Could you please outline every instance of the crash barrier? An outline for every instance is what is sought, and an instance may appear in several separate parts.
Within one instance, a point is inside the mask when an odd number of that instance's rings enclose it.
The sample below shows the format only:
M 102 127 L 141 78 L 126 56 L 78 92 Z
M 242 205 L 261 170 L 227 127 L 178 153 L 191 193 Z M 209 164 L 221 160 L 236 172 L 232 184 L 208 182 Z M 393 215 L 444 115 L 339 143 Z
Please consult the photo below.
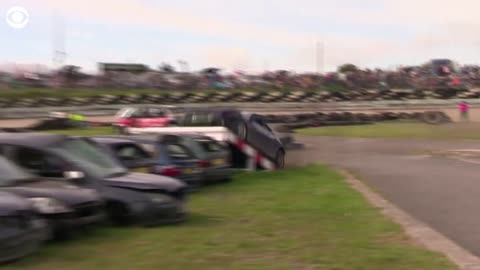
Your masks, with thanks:
M 237 136 L 228 129 L 224 127 L 155 127 L 153 128 L 129 128 L 125 129 L 125 134 L 135 135 L 142 134 L 198 134 L 210 137 L 229 146 L 232 154 L 232 160 L 234 167 L 238 167 L 245 168 L 249 170 L 275 170 L 276 166 L 275 163 L 268 159 L 265 155 L 249 144 L 244 140 Z
M 88 97 L 64 97 L 12 98 L 0 98 L 0 108 L 31 108 L 54 107 L 81 107 L 95 105 L 122 105 L 145 104 L 190 104 L 213 103 L 241 103 L 258 102 L 267 103 L 290 102 L 311 103 L 354 102 L 391 101 L 428 100 L 473 99 L 480 98 L 480 89 L 468 89 L 460 90 L 456 89 L 428 90 L 398 89 L 382 90 L 373 89 L 369 90 L 356 90 L 341 92 L 317 91 L 271 91 L 255 92 L 251 91 L 239 92 L 228 91 L 210 92 L 163 92 L 159 89 L 158 94 L 136 94 L 114 95 L 99 95 Z

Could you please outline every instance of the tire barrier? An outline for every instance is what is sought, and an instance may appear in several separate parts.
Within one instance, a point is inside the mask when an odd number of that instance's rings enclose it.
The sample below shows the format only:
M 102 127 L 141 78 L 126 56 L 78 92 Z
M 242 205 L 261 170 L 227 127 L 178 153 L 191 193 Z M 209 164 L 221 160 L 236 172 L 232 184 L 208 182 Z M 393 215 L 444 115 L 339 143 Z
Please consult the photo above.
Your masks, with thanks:
M 306 127 L 311 127 L 333 125 L 359 125 L 370 124 L 375 122 L 392 121 L 418 121 L 430 124 L 442 124 L 451 122 L 451 119 L 444 112 L 438 111 L 426 111 L 427 112 L 404 113 L 386 112 L 369 114 L 361 113 L 343 112 L 321 113 L 314 113 L 290 115 L 282 115 L 266 114 L 265 116 L 268 122 L 274 124 L 284 124 L 288 128 L 294 129 Z
M 426 112 L 422 115 L 421 116 L 421 120 L 426 123 L 431 124 L 441 124 L 451 122 L 451 120 L 445 113 L 441 112 Z
M 240 92 L 204 92 L 200 91 L 194 92 L 163 92 L 159 89 L 158 94 L 136 94 L 114 95 L 99 95 L 88 97 L 72 97 L 62 98 L 52 97 L 30 98 L 5 98 L 0 100 L 0 108 L 15 108 L 75 106 L 104 105 L 157 104 L 180 104 L 213 103 L 217 102 L 228 103 L 240 103 L 257 102 L 270 103 L 283 102 L 316 103 L 323 102 L 328 103 L 337 102 L 394 101 L 398 101 L 436 99 L 444 100 L 451 99 L 469 99 L 480 98 L 480 93 L 477 89 L 448 91 L 432 90 L 419 91 L 407 89 L 397 90 L 393 89 L 391 90 L 359 90 L 346 92 L 306 91 L 276 92 L 254 92 L 250 91 Z
M 316 113 L 302 113 L 289 115 L 267 114 L 263 114 L 269 124 L 274 127 L 274 131 L 279 134 L 286 134 L 291 133 L 291 130 L 300 128 L 326 126 L 343 125 L 362 125 L 371 124 L 376 122 L 405 120 L 410 121 L 417 121 L 432 124 L 442 124 L 451 122 L 451 119 L 444 112 L 438 111 L 425 111 L 427 112 L 401 113 L 387 112 L 370 114 L 346 112 Z M 0 131 L 7 132 L 19 132 L 40 131 L 55 130 L 72 129 L 88 127 L 109 126 L 117 127 L 113 123 L 84 121 L 77 121 L 67 118 L 49 118 L 51 119 L 40 120 L 36 123 L 28 127 L 22 128 L 2 128 Z M 116 132 L 123 133 L 120 129 Z M 289 137 L 284 139 L 288 141 Z

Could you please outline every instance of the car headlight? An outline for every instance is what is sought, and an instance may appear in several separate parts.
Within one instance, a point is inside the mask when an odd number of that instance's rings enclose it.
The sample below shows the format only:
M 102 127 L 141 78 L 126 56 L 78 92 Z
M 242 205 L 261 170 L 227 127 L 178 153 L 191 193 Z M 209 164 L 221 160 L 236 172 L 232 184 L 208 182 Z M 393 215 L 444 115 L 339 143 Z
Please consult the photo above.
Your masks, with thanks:
M 164 194 L 154 194 L 150 193 L 149 196 L 150 200 L 155 203 L 169 203 L 173 201 L 173 198 L 171 196 Z
M 62 213 L 71 212 L 72 210 L 70 209 L 62 203 L 52 198 L 42 197 L 38 197 L 36 198 L 30 198 L 30 200 L 33 204 L 33 206 L 39 213 L 43 214 L 47 214 Z

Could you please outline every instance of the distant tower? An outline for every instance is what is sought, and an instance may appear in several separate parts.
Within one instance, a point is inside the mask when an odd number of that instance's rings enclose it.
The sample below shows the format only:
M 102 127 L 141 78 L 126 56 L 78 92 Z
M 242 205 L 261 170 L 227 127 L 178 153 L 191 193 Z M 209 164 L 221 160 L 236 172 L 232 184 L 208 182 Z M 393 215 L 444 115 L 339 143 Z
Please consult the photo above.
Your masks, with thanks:
M 54 10 L 52 21 L 52 39 L 53 55 L 52 59 L 54 67 L 57 68 L 61 67 L 64 65 L 67 55 L 65 45 L 65 23 L 63 17 L 58 13 Z

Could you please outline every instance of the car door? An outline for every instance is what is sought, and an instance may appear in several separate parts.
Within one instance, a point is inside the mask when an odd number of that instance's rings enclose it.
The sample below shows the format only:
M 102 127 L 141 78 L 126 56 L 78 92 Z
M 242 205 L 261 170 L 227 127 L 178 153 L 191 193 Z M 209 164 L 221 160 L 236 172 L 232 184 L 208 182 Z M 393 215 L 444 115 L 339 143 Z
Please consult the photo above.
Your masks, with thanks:
M 149 170 L 148 168 L 152 165 L 153 159 L 151 155 L 146 151 L 139 146 L 133 143 L 120 143 L 122 144 L 117 144 L 112 147 L 114 154 L 120 161 L 124 166 L 135 171 L 140 172 L 148 172 Z
M 150 108 L 149 111 L 150 119 L 149 126 L 154 127 L 152 126 L 159 127 L 163 127 L 167 125 L 168 123 L 167 113 L 164 110 L 156 108 Z
M 248 133 L 248 142 L 254 146 L 265 155 L 271 158 L 274 158 L 278 149 L 279 143 L 276 137 L 271 129 L 270 129 L 261 116 L 255 114 L 250 117 Z
M 138 127 L 148 127 L 150 126 L 151 118 L 149 114 L 148 108 L 139 108 L 132 114 L 132 118 L 136 119 L 135 120 L 135 126 Z

